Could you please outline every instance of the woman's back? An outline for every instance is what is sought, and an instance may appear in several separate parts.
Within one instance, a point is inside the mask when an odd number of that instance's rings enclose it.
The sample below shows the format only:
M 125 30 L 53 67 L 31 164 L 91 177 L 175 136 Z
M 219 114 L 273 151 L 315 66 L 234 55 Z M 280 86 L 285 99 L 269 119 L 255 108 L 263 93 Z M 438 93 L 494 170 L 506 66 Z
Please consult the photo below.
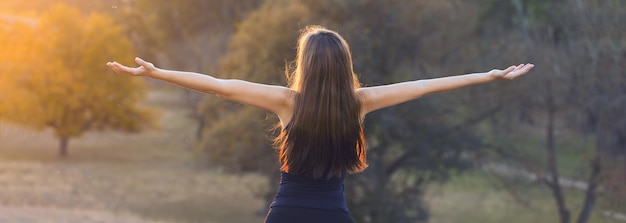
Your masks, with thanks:
M 285 206 L 311 208 L 348 212 L 348 210 L 344 196 L 344 183 L 345 175 L 340 177 L 322 178 L 314 178 L 306 176 L 281 172 L 281 179 L 280 186 L 274 201 L 272 202 L 271 207 Z
M 306 223 L 335 222 L 333 223 L 355 223 L 348 210 L 344 195 L 344 183 L 345 175 L 338 177 L 333 177 L 326 179 L 314 178 L 302 175 L 298 175 L 281 172 L 281 181 L 279 189 L 275 198 L 270 207 L 270 211 L 266 217 L 265 223 L 289 223 L 293 222 Z
M 289 110 L 278 115 L 287 117 L 280 117 L 284 125 L 285 119 L 289 119 L 289 123 L 281 128 L 281 134 L 274 140 L 278 153 L 282 172 L 318 178 L 340 177 L 346 173 L 354 173 L 359 172 L 366 168 L 365 155 L 365 143 L 361 121 L 361 104 L 360 99 L 356 94 L 356 89 L 360 86 L 353 71 L 351 54 L 347 42 L 337 33 L 317 26 L 308 27 L 302 34 L 298 44 L 295 70 L 291 74 L 291 79 L 290 87 L 292 91 L 287 104 L 294 105 L 290 115 Z

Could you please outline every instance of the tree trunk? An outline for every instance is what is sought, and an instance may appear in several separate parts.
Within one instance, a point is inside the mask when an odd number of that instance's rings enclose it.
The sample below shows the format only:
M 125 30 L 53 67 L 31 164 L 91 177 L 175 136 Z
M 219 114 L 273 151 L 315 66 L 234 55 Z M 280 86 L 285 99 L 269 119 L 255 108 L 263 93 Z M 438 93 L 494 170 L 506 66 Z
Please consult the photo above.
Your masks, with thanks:
M 555 107 L 553 97 L 552 86 L 549 81 L 547 84 L 548 89 L 547 108 L 547 115 L 548 121 L 547 132 L 546 147 L 548 159 L 548 170 L 550 174 L 551 181 L 547 182 L 548 187 L 551 189 L 554 198 L 556 202 L 561 223 L 570 223 L 570 213 L 565 204 L 565 201 L 559 180 L 560 176 L 558 170 L 554 138 L 554 119 Z
M 68 156 L 68 150 L 69 138 L 65 137 L 61 137 L 60 139 L 59 148 L 59 156 L 63 158 Z
M 596 194 L 596 190 L 599 183 L 601 170 L 601 165 L 600 156 L 598 153 L 598 148 L 596 148 L 596 154 L 594 158 L 591 162 L 591 168 L 592 170 L 589 177 L 588 184 L 586 191 L 583 207 L 578 218 L 577 223 L 585 223 L 588 221 L 595 204 L 596 198 L 597 198 Z

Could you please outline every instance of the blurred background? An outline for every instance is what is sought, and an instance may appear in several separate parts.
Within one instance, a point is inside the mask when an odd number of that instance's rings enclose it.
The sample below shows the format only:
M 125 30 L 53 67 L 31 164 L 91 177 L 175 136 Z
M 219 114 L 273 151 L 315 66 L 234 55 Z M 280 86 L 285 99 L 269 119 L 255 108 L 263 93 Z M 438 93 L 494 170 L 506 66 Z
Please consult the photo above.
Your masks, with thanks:
M 295 56 L 296 39 L 304 26 L 318 23 L 341 33 L 351 45 L 356 72 L 365 86 L 483 71 L 529 62 L 536 64 L 532 72 L 520 79 L 474 86 L 443 94 L 432 95 L 370 114 L 365 121 L 370 166 L 365 172 L 346 178 L 346 197 L 356 222 L 512 222 L 626 222 L 626 1 L 620 0 L 244 0 L 1 0 L 0 13 L 0 222 L 155 222 L 178 223 L 207 222 L 261 222 L 278 186 L 279 175 L 276 157 L 270 142 L 277 117 L 262 110 L 233 103 L 158 81 L 117 75 L 104 66 L 110 60 L 134 66 L 132 59 L 138 55 L 163 68 L 200 72 L 223 78 L 237 78 L 269 84 L 286 85 L 284 73 Z

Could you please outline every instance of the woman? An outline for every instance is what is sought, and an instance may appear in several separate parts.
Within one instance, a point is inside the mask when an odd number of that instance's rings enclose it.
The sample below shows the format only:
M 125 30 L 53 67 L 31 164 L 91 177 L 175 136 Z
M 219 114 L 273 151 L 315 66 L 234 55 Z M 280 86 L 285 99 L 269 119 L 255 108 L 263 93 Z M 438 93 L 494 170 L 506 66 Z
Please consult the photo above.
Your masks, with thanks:
M 298 43 L 295 71 L 291 75 L 289 88 L 280 86 L 267 85 L 232 79 L 219 79 L 211 76 L 195 73 L 160 69 L 142 59 L 136 58 L 139 67 L 131 68 L 115 62 L 106 64 L 116 72 L 136 76 L 145 76 L 166 81 L 199 91 L 216 95 L 225 99 L 265 109 L 276 114 L 280 120 L 281 132 L 274 142 L 278 152 L 282 177 L 278 192 L 266 218 L 266 223 L 289 222 L 355 222 L 350 215 L 344 198 L 343 183 L 346 175 L 364 170 L 367 166 L 365 157 L 366 151 L 362 122 L 366 114 L 376 110 L 408 101 L 428 94 L 447 91 L 470 85 L 488 82 L 501 79 L 513 79 L 526 73 L 533 68 L 534 64 L 522 64 L 502 70 L 495 69 L 488 72 L 406 82 L 374 87 L 361 87 L 353 71 L 351 54 L 347 42 L 337 33 L 319 26 L 309 26 L 301 34 Z

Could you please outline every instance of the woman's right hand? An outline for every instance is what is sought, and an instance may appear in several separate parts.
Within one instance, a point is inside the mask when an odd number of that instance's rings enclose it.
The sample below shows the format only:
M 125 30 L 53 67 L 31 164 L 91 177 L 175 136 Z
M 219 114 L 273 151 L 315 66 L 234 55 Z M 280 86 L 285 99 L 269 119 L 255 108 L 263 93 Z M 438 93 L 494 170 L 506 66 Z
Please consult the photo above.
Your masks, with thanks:
M 139 66 L 135 68 L 133 68 L 120 64 L 117 62 L 108 62 L 107 64 L 111 69 L 117 73 L 122 74 L 134 76 L 148 76 L 148 77 L 155 73 L 158 69 L 151 63 L 143 60 L 143 59 L 136 57 L 135 61 Z

